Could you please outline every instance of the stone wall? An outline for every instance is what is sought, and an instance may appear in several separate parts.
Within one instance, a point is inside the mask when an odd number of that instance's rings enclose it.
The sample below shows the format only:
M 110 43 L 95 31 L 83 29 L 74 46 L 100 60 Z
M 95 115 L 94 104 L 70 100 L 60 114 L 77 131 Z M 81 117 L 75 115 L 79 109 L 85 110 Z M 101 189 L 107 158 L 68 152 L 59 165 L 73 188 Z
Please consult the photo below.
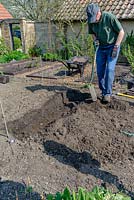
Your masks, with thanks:
M 63 32 L 65 33 L 67 39 L 71 37 L 74 38 L 79 34 L 81 30 L 81 26 L 80 22 L 74 22 L 72 26 L 69 25 L 69 24 L 65 27 L 64 25 L 64 29 L 63 31 L 63 27 L 58 25 L 53 24 L 39 23 L 40 22 L 27 21 L 24 19 L 18 20 L 13 19 L 9 20 L 5 20 L 0 24 L 1 30 L 1 34 L 4 39 L 5 39 L 6 43 L 10 48 L 11 50 L 13 47 L 12 42 L 12 38 L 10 28 L 10 24 L 13 23 L 19 23 L 20 25 L 22 40 L 22 44 L 23 50 L 24 52 L 28 52 L 29 48 L 34 46 L 35 45 L 42 48 L 44 51 L 48 49 L 46 48 L 51 48 L 54 44 L 58 50 L 59 47 L 60 49 L 60 41 L 58 37 L 57 36 L 58 33 Z M 123 19 L 122 24 L 126 34 L 129 33 L 131 33 L 132 29 L 134 32 L 134 21 L 124 20 Z M 85 25 L 84 30 L 84 31 L 86 35 L 88 31 L 88 27 L 86 26 Z
M 58 41 L 57 34 L 60 30 L 61 29 L 57 28 L 59 26 L 54 24 L 50 26 L 48 24 L 42 23 L 35 23 L 35 28 L 36 42 L 37 46 L 44 48 L 51 46 L 52 43 L 56 43 L 57 47 L 58 45 Z M 65 35 L 66 33 L 67 39 L 71 38 L 75 38 L 81 31 L 81 24 L 79 22 L 75 22 L 72 26 L 67 25 Z M 124 20 L 121 22 L 123 27 L 125 31 L 125 36 L 128 34 L 126 33 L 130 34 L 133 29 L 134 32 L 134 21 L 126 21 Z M 85 26 L 83 30 L 85 34 L 88 34 L 88 26 Z M 124 38 L 125 40 L 125 37 Z
M 4 39 L 7 46 L 11 49 L 12 49 L 12 40 L 10 31 L 10 27 L 8 23 L 2 23 L 1 26 L 1 35 Z
M 20 21 L 20 26 L 21 30 L 22 42 L 23 51 L 27 53 L 30 47 L 33 47 L 36 43 L 35 27 L 35 23 L 32 21 L 27 21 L 23 19 L 21 20 Z
M 23 19 L 18 20 L 16 19 L 10 19 L 8 20 L 3 20 L 1 24 L 0 23 L 1 31 L 1 37 L 4 38 L 5 41 L 7 46 L 12 50 L 13 50 L 13 40 L 12 36 L 13 38 L 11 31 L 11 26 L 14 24 L 19 24 L 20 26 L 21 35 L 22 41 L 22 49 L 24 52 L 28 52 L 28 49 L 36 44 L 35 33 L 35 23 L 30 21 L 27 21 Z
M 134 20 L 124 20 L 122 21 L 121 22 L 125 32 L 125 37 L 126 35 L 131 33 L 132 30 L 134 34 Z
M 35 23 L 35 27 L 36 41 L 36 45 L 42 48 L 44 52 L 47 48 L 51 49 L 51 47 L 57 43 L 56 41 L 56 37 L 57 29 L 55 25 L 53 24 L 39 23 Z
M 126 35 L 131 33 L 132 30 L 134 34 L 134 20 L 124 20 L 122 21 L 121 22 L 121 23 L 123 27 L 125 32 L 125 35 L 124 40 L 126 36 Z M 72 28 L 69 26 L 68 25 L 67 32 L 67 36 L 70 37 L 75 37 L 74 31 L 77 35 L 78 34 L 81 28 L 81 26 L 79 22 L 75 22 L 73 25 L 73 31 Z M 89 33 L 88 32 L 88 26 L 85 26 L 85 34 Z

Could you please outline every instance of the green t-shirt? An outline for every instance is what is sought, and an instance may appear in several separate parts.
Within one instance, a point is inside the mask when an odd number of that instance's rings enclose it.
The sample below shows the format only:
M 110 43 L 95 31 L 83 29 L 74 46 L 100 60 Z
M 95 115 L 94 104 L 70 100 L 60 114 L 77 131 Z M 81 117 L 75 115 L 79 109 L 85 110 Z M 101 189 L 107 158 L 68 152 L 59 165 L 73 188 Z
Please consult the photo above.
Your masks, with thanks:
M 97 23 L 88 24 L 89 32 L 89 34 L 94 34 L 99 41 L 102 46 L 104 45 L 113 44 L 116 42 L 117 38 L 119 33 L 122 28 L 122 26 L 119 21 L 112 13 L 106 12 L 102 12 L 102 15 L 100 21 Z

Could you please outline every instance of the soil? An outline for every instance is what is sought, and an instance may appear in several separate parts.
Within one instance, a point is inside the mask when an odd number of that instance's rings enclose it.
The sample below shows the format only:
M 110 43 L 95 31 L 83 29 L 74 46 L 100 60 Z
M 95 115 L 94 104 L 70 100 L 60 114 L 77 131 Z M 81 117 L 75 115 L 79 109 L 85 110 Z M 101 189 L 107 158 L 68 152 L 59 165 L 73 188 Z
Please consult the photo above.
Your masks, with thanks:
M 9 83 L 0 86 L 1 100 L 10 136 L 10 144 L 7 140 L 3 117 L 1 112 L 0 115 L 1 120 L 0 129 L 0 135 L 1 139 L 0 150 L 0 170 L 1 174 L 0 189 L 0 199 L 5 200 L 9 199 L 12 200 L 18 197 L 19 199 L 41 199 L 41 194 L 54 193 L 57 191 L 62 191 L 66 186 L 76 190 L 80 187 L 84 187 L 88 190 L 92 189 L 95 185 L 102 185 L 110 189 L 114 192 L 120 190 L 134 198 L 134 136 L 130 134 L 134 132 L 134 127 L 133 118 L 134 120 L 133 103 L 113 97 L 111 104 L 102 104 L 99 99 L 93 103 L 88 89 L 75 88 L 69 85 L 58 84 L 50 81 L 19 77 L 12 77 Z M 31 185 L 33 190 L 29 193 L 30 187 Z

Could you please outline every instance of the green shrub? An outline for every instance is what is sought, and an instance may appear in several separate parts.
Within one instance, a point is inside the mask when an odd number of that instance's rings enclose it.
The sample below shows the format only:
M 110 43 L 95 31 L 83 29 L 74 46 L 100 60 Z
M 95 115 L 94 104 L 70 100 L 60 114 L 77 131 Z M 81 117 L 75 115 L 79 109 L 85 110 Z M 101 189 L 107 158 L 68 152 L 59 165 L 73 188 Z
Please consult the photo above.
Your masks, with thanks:
M 75 31 L 73 27 L 70 22 L 70 27 L 72 31 L 73 34 L 70 34 L 67 38 L 67 36 L 64 31 L 63 32 L 61 28 L 60 30 L 57 34 L 57 38 L 60 44 L 61 48 L 56 49 L 56 51 L 62 58 L 66 60 L 69 59 L 74 56 L 90 56 L 88 57 L 92 58 L 94 54 L 93 43 L 93 41 L 92 36 L 86 33 L 86 29 L 87 23 L 83 22 L 81 22 L 80 28 L 79 32 Z
M 62 47 L 59 51 L 58 49 L 58 56 L 59 54 L 62 58 L 63 59 L 69 59 L 74 56 L 89 56 L 91 60 L 93 59 L 94 55 L 94 53 L 93 40 L 91 35 L 86 35 L 86 34 L 78 38 L 72 38 L 70 37 L 67 42 L 63 40 L 61 41 L 62 45 Z
M 0 63 L 7 63 L 13 60 L 20 61 L 18 60 L 23 60 L 29 58 L 29 56 L 28 55 L 23 53 L 20 51 L 14 50 L 16 51 L 11 51 L 8 53 L 2 56 L 0 56 Z
M 114 194 L 110 191 L 105 189 L 106 188 L 101 187 L 97 187 L 93 188 L 93 190 L 89 192 L 82 188 L 79 188 L 77 193 L 74 191 L 71 192 L 69 188 L 66 187 L 63 192 L 58 192 L 54 195 L 51 194 L 47 195 L 47 200 L 131 200 L 131 198 L 125 195 L 120 193 Z
M 38 48 L 36 45 L 34 46 L 30 48 L 29 47 L 28 54 L 32 57 L 37 57 L 42 55 L 42 50 L 39 46 Z
M 60 60 L 60 57 L 55 53 L 45 53 L 44 55 L 43 53 L 42 59 L 48 61 L 46 60 L 53 61 Z
M 0 55 L 4 55 L 8 53 L 9 51 L 9 49 L 6 44 L 3 38 L 0 38 Z
M 121 51 L 123 54 L 123 50 L 128 48 L 128 44 L 132 50 L 133 48 L 134 50 L 134 35 L 132 30 L 130 34 L 127 34 L 125 41 L 122 43 L 121 47 Z
M 6 63 L 5 55 L 0 55 L 0 63 Z
M 130 36 L 128 33 L 126 38 L 122 45 L 121 49 L 121 53 L 126 57 L 128 61 L 131 66 L 131 71 L 134 75 L 134 35 L 132 30 L 130 34 Z
M 121 54 L 124 55 L 124 50 L 125 52 L 128 48 L 128 45 L 132 51 L 133 49 L 134 51 L 134 35 L 132 30 L 130 34 L 127 34 L 125 41 L 124 40 L 121 46 Z
M 21 41 L 18 37 L 13 36 L 15 37 L 13 37 L 14 41 L 14 48 L 15 50 L 21 48 L 21 44 L 22 46 Z
M 133 48 L 129 45 L 123 49 L 123 53 L 126 57 L 128 61 L 131 66 L 131 71 L 134 75 L 134 48 Z
M 4 72 L 2 71 L 0 71 L 0 76 L 3 76 L 4 74 Z

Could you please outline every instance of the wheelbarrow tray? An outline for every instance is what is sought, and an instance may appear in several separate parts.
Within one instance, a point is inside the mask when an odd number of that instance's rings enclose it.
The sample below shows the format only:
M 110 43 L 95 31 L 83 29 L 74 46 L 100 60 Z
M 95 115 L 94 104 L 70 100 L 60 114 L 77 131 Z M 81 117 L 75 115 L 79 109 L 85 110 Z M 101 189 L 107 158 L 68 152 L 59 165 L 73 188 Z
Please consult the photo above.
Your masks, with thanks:
M 66 65 L 65 65 L 68 69 L 69 71 L 75 69 L 79 71 L 80 72 L 80 76 L 82 77 L 84 72 L 85 65 L 89 62 L 89 58 L 85 56 L 76 56 L 70 59 L 71 60 L 66 60 Z

